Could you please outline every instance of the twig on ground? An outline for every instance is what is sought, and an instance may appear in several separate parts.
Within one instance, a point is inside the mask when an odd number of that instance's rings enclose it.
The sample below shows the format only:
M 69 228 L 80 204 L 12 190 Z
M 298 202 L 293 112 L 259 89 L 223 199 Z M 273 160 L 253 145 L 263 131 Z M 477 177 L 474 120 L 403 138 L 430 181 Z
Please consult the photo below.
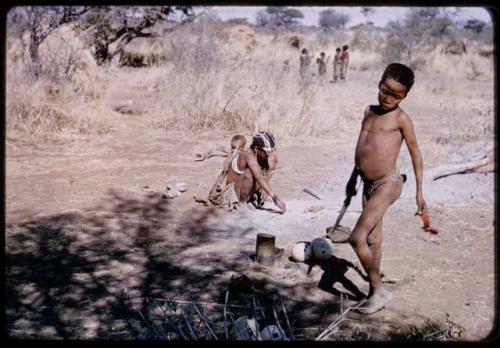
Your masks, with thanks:
M 194 332 L 193 329 L 189 323 L 189 320 L 185 314 L 183 310 L 181 313 L 181 314 L 184 320 L 185 321 L 190 333 L 194 340 L 197 340 L 198 338 Z
M 280 300 L 282 308 L 286 321 L 290 334 L 291 339 L 294 340 L 295 340 L 295 338 L 293 334 L 293 331 L 290 324 L 286 310 L 285 306 L 280 296 Z
M 227 324 L 227 306 L 229 295 L 229 290 L 226 290 L 225 301 L 224 307 L 223 311 L 224 323 L 225 339 L 228 340 L 229 338 Z
M 318 199 L 318 200 L 322 200 L 322 197 L 318 194 L 311 190 L 307 188 L 304 188 L 303 191 Z
M 264 321 L 266 317 L 265 314 L 263 307 L 260 303 L 258 299 L 256 299 L 256 302 L 258 310 L 260 310 L 261 316 L 262 314 L 262 318 Z
M 280 335 L 285 337 L 285 333 L 279 321 L 276 310 L 275 309 L 274 305 L 272 305 L 273 314 L 279 331 L 280 331 Z
M 195 310 L 200 317 L 204 323 L 209 332 L 210 332 L 215 339 L 216 340 L 218 340 L 218 338 L 208 323 L 208 321 L 206 318 L 200 311 L 196 305 L 197 304 L 193 304 L 193 306 Z
M 261 340 L 259 325 L 257 319 L 256 302 L 255 296 L 253 295 L 252 295 L 253 313 L 254 314 L 255 326 L 257 333 L 257 339 L 260 340 Z
M 194 304 L 210 306 L 219 306 L 224 307 L 224 304 L 217 303 L 211 302 L 191 301 L 181 300 L 173 300 L 158 298 L 151 298 L 151 299 L 159 301 L 168 302 L 173 302 L 181 304 Z M 238 308 L 246 308 L 246 306 L 236 305 L 227 305 L 227 307 Z
M 447 327 L 447 328 L 433 332 L 423 336 L 423 340 L 430 340 L 428 339 L 433 338 L 435 339 L 440 338 L 440 337 L 445 335 L 450 329 L 450 327 Z
M 155 337 L 159 339 L 163 338 L 161 336 L 154 326 L 148 322 L 149 321 L 145 318 L 140 310 L 138 310 L 138 312 L 141 318 L 149 329 L 150 329 L 155 336 Z
M 340 323 L 346 319 L 346 315 L 351 309 L 355 309 L 359 307 L 363 304 L 364 304 L 361 300 L 359 303 L 353 306 L 348 307 L 345 312 L 344 312 L 327 327 L 315 340 L 325 340 L 331 335 L 335 333 L 335 328 L 337 328 L 340 324 Z
M 188 340 L 187 336 L 184 333 L 181 327 L 174 322 L 168 315 L 164 308 L 161 305 L 160 307 L 161 310 L 164 314 L 164 318 L 167 324 L 168 325 L 175 329 L 183 339 Z

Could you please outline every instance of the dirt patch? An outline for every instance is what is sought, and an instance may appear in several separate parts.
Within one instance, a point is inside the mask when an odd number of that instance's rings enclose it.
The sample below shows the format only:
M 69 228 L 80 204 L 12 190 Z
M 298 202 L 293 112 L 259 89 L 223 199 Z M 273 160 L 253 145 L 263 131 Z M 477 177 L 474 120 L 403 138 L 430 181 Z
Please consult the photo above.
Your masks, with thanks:
M 195 163 L 195 153 L 216 144 L 228 144 L 229 134 L 202 134 L 195 138 L 151 128 L 142 118 L 148 113 L 146 96 L 143 114 L 117 114 L 115 131 L 103 136 L 69 136 L 54 144 L 8 144 L 6 163 L 6 221 L 7 329 L 10 335 L 19 338 L 118 338 L 117 332 L 133 332 L 131 321 L 141 322 L 137 311 L 147 311 L 147 298 L 168 298 L 223 303 L 225 290 L 231 275 L 245 273 L 263 291 L 279 294 L 295 315 L 294 327 L 325 327 L 339 315 L 340 294 L 354 298 L 367 293 L 367 285 L 356 256 L 348 244 L 334 245 L 334 261 L 325 265 L 307 265 L 290 262 L 288 257 L 295 242 L 324 236 L 326 227 L 332 225 L 342 204 L 345 181 L 351 171 L 355 140 L 320 138 L 300 140 L 284 139 L 278 143 L 280 163 L 272 182 L 273 188 L 287 204 L 288 211 L 285 215 L 274 214 L 275 207 L 268 201 L 262 210 L 248 208 L 229 214 L 194 204 L 192 196 L 210 186 L 224 160 L 218 157 Z M 464 340 L 484 339 L 493 327 L 495 295 L 494 258 L 494 173 L 456 175 L 425 183 L 424 192 L 430 209 L 432 222 L 441 232 L 436 236 L 427 235 L 421 228 L 421 220 L 413 215 L 416 210 L 414 181 L 408 155 L 402 151 L 401 167 L 409 176 L 401 197 L 385 217 L 382 268 L 387 286 L 394 291 L 395 298 L 385 309 L 369 317 L 352 315 L 351 329 L 366 332 L 370 326 L 371 337 L 377 337 L 374 326 L 398 327 L 424 324 L 429 320 L 451 320 L 464 328 Z M 278 247 L 285 247 L 285 255 L 270 268 L 253 263 L 249 256 L 255 249 L 256 234 L 263 232 L 275 234 Z M 424 157 L 432 164 L 439 163 L 441 152 L 434 152 L 431 132 L 422 135 Z M 187 182 L 189 190 L 173 200 L 165 198 L 167 182 Z M 355 197 L 341 224 L 352 227 L 361 210 L 360 198 Z M 431 115 L 421 113 L 414 120 L 418 135 L 424 127 L 433 130 Z M 304 187 L 319 193 L 323 199 L 319 200 L 304 192 Z M 121 94 L 128 100 L 134 86 Z M 352 97 L 351 83 L 343 93 Z M 347 135 L 358 131 L 346 126 Z

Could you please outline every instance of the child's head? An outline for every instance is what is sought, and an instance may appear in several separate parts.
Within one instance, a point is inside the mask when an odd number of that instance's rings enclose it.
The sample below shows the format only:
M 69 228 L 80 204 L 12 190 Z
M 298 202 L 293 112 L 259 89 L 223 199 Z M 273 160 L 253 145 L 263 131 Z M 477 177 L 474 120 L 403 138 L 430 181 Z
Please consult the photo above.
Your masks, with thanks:
M 303 54 L 307 54 L 308 52 L 306 48 L 303 48 L 301 52 Z
M 410 90 L 414 82 L 414 73 L 411 68 L 399 63 L 392 63 L 387 66 L 379 83 L 379 102 L 382 108 L 387 110 L 391 110 L 397 107 L 399 104 L 406 96 Z
M 321 52 L 320 55 L 322 58 L 325 57 L 325 52 Z
M 341 50 L 338 46 L 336 49 L 337 54 L 338 53 L 342 51 Z
M 344 51 L 348 50 L 349 46 L 347 45 L 345 45 L 342 47 L 343 51 Z
M 234 135 L 231 140 L 231 149 L 234 150 L 238 149 L 242 149 L 245 147 L 246 143 L 246 138 L 242 135 Z

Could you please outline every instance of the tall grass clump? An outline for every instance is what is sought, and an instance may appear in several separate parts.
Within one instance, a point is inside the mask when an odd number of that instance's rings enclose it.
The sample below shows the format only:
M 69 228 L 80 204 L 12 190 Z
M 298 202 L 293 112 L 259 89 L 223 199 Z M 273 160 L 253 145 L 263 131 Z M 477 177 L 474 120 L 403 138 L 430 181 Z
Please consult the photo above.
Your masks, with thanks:
M 11 51 L 7 53 L 6 76 L 6 120 L 7 140 L 21 139 L 30 140 L 38 140 L 56 137 L 61 133 L 67 131 L 82 134 L 94 133 L 99 134 L 109 132 L 110 124 L 105 120 L 97 118 L 91 111 L 99 106 L 98 100 L 103 90 L 102 77 L 88 51 L 78 45 L 78 38 L 69 26 L 63 26 L 57 31 L 50 35 L 40 47 L 40 54 L 41 70 L 39 74 L 35 74 L 33 65 L 24 53 Z M 13 42 L 9 47 L 23 50 L 27 46 L 19 39 L 7 38 Z M 24 59 L 15 59 L 15 57 L 24 57 Z

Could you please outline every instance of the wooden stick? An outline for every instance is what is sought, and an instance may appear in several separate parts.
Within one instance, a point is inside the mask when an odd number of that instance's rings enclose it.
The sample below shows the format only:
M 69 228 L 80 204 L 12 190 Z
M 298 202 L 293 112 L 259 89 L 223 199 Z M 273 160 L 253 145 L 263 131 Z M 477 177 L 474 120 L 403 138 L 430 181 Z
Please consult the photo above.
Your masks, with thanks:
M 472 172 L 483 166 L 487 165 L 491 160 L 488 156 L 478 161 L 466 163 L 456 164 L 449 164 L 438 167 L 434 169 L 435 173 L 433 175 L 433 181 L 437 180 L 441 178 L 456 174 L 463 174 Z
M 216 340 L 218 340 L 218 338 L 208 323 L 208 321 L 199 310 L 195 303 L 193 306 L 195 310 L 202 320 L 209 331 L 215 339 Z
M 288 328 L 290 332 L 291 339 L 294 340 L 295 340 L 295 338 L 293 334 L 293 331 L 290 324 L 287 314 L 285 306 L 280 296 L 280 300 L 282 308 L 286 321 Z
M 254 315 L 255 325 L 257 333 L 257 339 L 260 340 L 261 340 L 260 332 L 258 323 L 257 318 L 256 304 L 255 300 L 255 296 L 253 294 L 252 297 L 253 311 Z
M 159 301 L 168 302 L 172 302 L 184 304 L 194 304 L 210 306 L 219 306 L 224 307 L 224 304 L 222 304 L 211 302 L 192 301 L 180 300 L 173 300 L 158 298 L 151 298 L 151 299 Z M 227 305 L 227 307 L 238 308 L 247 308 L 246 306 L 234 305 Z
M 360 301 L 359 303 L 354 306 L 348 307 L 346 311 L 344 312 L 327 327 L 315 340 L 323 340 L 327 339 L 330 335 L 334 333 L 333 331 L 342 321 L 346 319 L 346 314 L 352 309 L 358 308 L 359 307 L 365 303 Z
M 168 315 L 164 308 L 161 305 L 160 308 L 164 314 L 164 318 L 170 326 L 174 327 L 179 333 L 182 338 L 186 340 L 188 339 L 186 335 L 184 333 L 181 327 L 176 324 Z
M 304 188 L 303 191 L 318 199 L 318 200 L 322 200 L 322 197 L 318 194 L 307 188 Z
M 181 314 L 183 318 L 186 323 L 188 328 L 191 335 L 194 339 L 195 340 L 199 339 L 198 338 L 194 332 L 191 326 L 187 317 L 182 310 Z
M 284 335 L 285 333 L 279 322 L 279 321 L 276 310 L 275 309 L 274 305 L 272 305 L 273 313 L 277 326 L 280 332 L 280 335 L 287 337 Z
M 157 338 L 161 339 L 161 336 L 157 331 L 147 320 L 143 315 L 141 311 L 139 309 L 138 312 L 140 316 L 145 323 L 146 325 L 153 333 Z
M 229 340 L 229 338 L 227 324 L 227 305 L 229 294 L 229 290 L 226 290 L 225 301 L 223 312 L 224 322 L 224 326 L 225 336 L 226 340 Z

